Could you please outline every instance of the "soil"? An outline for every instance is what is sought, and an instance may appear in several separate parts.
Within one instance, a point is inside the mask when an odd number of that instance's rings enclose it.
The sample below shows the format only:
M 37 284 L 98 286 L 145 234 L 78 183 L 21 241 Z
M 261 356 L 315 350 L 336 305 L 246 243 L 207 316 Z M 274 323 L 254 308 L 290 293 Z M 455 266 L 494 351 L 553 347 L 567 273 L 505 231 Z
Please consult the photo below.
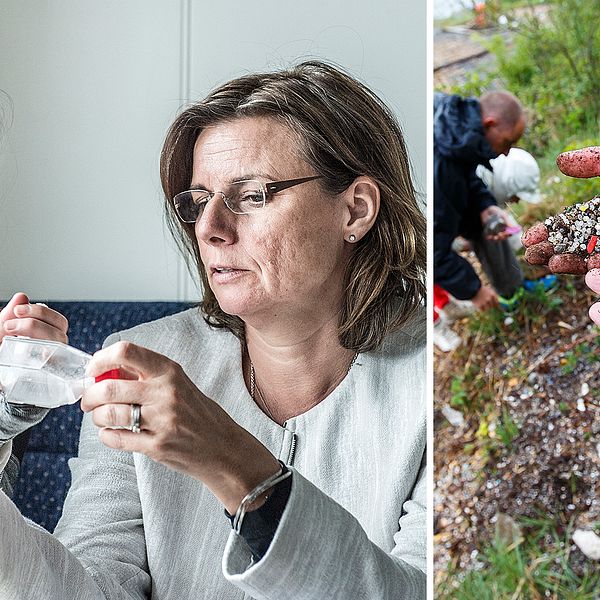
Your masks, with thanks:
M 579 277 L 560 276 L 560 287 L 551 297 L 552 303 L 561 305 L 550 308 L 547 301 L 527 296 L 515 314 L 497 319 L 498 331 L 485 335 L 485 327 L 475 328 L 477 316 L 455 323 L 454 329 L 463 339 L 463 345 L 453 353 L 445 354 L 436 350 L 434 367 L 435 379 L 435 558 L 437 578 L 442 577 L 449 560 L 461 568 L 478 568 L 478 551 L 492 540 L 497 513 L 504 513 L 513 518 L 548 516 L 556 522 L 560 531 L 574 525 L 588 527 L 600 521 L 600 500 L 597 496 L 600 481 L 600 330 L 591 324 L 587 312 L 594 296 Z M 452 427 L 441 414 L 441 408 L 453 403 L 452 381 L 470 372 L 468 387 L 473 393 L 465 405 L 456 407 L 465 415 L 465 425 Z M 577 572 L 586 563 L 585 556 L 574 545 L 569 559 Z M 503 420 L 517 425 L 513 439 L 503 439 L 499 432 Z

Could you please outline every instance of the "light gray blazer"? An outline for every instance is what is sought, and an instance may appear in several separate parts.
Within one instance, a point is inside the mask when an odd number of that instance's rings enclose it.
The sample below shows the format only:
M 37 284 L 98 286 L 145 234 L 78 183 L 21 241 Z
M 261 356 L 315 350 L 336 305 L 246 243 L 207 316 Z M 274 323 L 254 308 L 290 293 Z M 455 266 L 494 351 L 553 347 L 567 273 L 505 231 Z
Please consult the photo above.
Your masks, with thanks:
M 0 492 L 0 599 L 5 600 L 145 599 L 276 600 L 393 600 L 425 598 L 426 538 L 426 481 L 423 461 L 426 441 L 426 364 L 424 320 L 388 338 L 382 350 L 361 354 L 348 375 L 332 393 L 318 405 L 281 426 L 271 421 L 251 400 L 242 376 L 240 342 L 229 332 L 209 328 L 195 309 L 111 336 L 107 344 L 123 338 L 160 352 L 178 362 L 202 391 L 218 403 L 278 457 L 292 466 L 293 482 L 290 498 L 271 546 L 265 556 L 254 565 L 245 540 L 233 533 L 219 503 L 202 483 L 154 462 L 145 456 L 112 450 L 102 445 L 89 415 L 84 417 L 78 458 L 71 459 L 72 485 L 54 536 L 26 522 L 8 498 Z

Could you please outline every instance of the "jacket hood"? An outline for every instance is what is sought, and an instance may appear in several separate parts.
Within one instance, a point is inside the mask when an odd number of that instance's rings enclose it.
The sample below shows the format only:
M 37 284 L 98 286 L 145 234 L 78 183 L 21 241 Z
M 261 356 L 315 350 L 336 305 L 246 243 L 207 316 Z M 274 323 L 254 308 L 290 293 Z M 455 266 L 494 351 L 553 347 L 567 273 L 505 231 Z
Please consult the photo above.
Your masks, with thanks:
M 436 93 L 434 97 L 434 130 L 435 152 L 445 157 L 462 162 L 476 164 L 482 164 L 490 169 L 489 160 L 496 157 L 497 153 L 492 149 L 485 136 L 481 120 L 481 110 L 479 101 L 474 98 L 463 98 L 459 96 Z

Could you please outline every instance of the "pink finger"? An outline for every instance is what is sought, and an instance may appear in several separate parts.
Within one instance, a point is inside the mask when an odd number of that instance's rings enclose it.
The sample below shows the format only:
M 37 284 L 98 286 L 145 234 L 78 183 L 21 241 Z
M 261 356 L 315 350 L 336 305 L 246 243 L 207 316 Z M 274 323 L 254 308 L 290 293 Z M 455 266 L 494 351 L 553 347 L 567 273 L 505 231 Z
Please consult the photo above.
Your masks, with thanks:
M 559 254 L 551 257 L 548 263 L 548 266 L 553 273 L 562 273 L 580 275 L 586 274 L 587 270 L 586 260 L 582 257 L 574 254 Z
M 95 384 L 86 389 L 82 397 L 81 404 L 81 409 L 87 413 L 101 406 L 109 404 L 143 404 L 147 390 L 142 383 L 136 381 L 116 379 L 108 379 Z
M 596 269 L 600 269 L 600 254 L 594 254 L 588 259 L 587 264 L 587 269 L 589 270 Z
M 68 339 L 67 335 L 61 330 L 53 327 L 41 321 L 29 318 L 18 318 L 9 320 L 4 323 L 4 330 L 8 332 L 12 335 L 16 335 L 29 337 L 44 340 L 52 340 L 67 343 Z
M 594 146 L 562 153 L 557 158 L 556 163 L 561 172 L 568 176 L 580 178 L 587 178 L 600 176 L 600 146 Z
M 585 279 L 586 284 L 595 292 L 600 293 L 600 268 L 596 268 L 589 271 L 586 276 Z
M 600 302 L 597 302 L 590 307 L 589 311 L 589 315 L 593 322 L 597 324 L 598 325 L 600 325 Z
M 529 264 L 536 265 L 547 265 L 549 260 L 554 254 L 554 247 L 550 242 L 544 241 L 536 244 L 527 248 L 525 252 L 525 259 Z
M 547 228 L 544 223 L 537 223 L 523 233 L 522 242 L 526 248 L 547 240 L 548 238 L 548 232 Z
M 152 434 L 144 431 L 137 433 L 125 430 L 103 428 L 98 432 L 100 441 L 107 446 L 114 449 L 132 452 L 147 453 L 151 452 L 152 448 Z

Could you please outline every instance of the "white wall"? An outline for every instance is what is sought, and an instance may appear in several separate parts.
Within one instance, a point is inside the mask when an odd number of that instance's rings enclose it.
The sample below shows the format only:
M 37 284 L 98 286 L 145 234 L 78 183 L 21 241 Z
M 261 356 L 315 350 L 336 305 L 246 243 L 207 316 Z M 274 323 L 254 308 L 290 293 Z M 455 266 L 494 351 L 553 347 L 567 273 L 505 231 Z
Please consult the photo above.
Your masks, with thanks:
M 52 0 L 0 0 L 0 88 L 11 97 L 13 118 L 0 143 L 0 300 L 21 289 L 36 298 L 118 300 L 191 299 L 197 295 L 162 221 L 158 160 L 164 134 L 182 102 L 199 98 L 216 85 L 247 72 L 284 67 L 303 59 L 320 57 L 335 61 L 366 82 L 393 107 L 405 129 L 418 189 L 425 191 L 426 139 L 426 2 L 403 0 L 305 0 L 221 1 L 179 0 Z M 9 113 L 9 102 L 0 96 L 0 117 Z

